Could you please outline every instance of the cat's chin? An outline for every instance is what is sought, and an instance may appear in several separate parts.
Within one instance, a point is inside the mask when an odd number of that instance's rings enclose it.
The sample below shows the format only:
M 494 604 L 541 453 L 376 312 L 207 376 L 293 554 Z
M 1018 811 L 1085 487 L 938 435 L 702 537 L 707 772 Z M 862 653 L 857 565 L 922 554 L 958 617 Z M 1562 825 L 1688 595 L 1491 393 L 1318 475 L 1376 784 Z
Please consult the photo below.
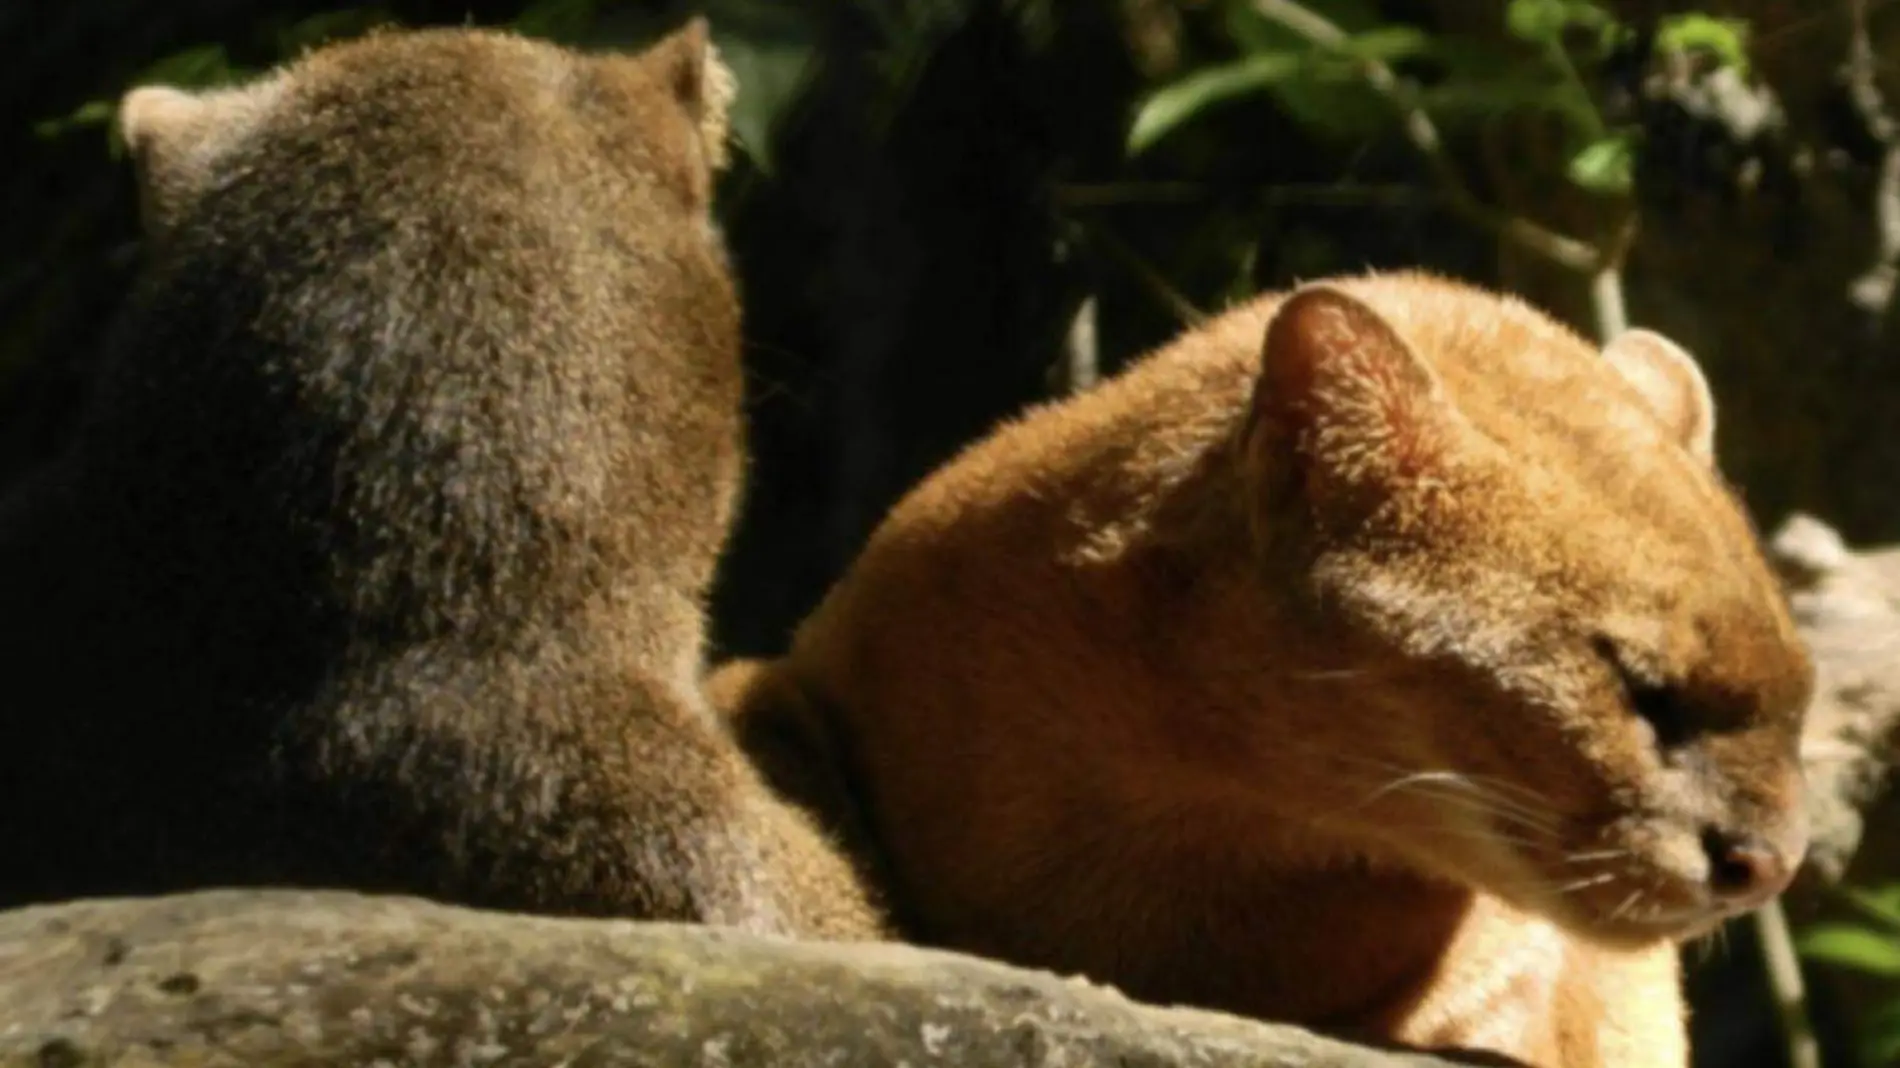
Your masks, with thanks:
M 1749 915 L 1758 907 L 1726 906 L 1712 904 L 1706 907 L 1680 909 L 1660 912 L 1627 922 L 1633 929 L 1637 937 L 1664 938 L 1677 943 L 1694 942 L 1713 935 L 1728 922 Z
M 1636 950 L 1652 947 L 1659 942 L 1686 943 L 1711 935 L 1726 922 L 1744 912 L 1713 901 L 1668 906 L 1641 902 L 1633 908 L 1628 900 L 1600 901 L 1562 895 L 1553 891 L 1520 903 L 1576 937 L 1610 950 Z
M 1712 933 L 1729 918 L 1729 914 L 1721 911 L 1700 911 L 1691 916 L 1586 921 L 1574 930 L 1577 935 L 1596 944 L 1613 949 L 1638 949 L 1652 946 L 1659 942 L 1682 943 L 1696 940 Z
M 1490 857 L 1459 880 L 1463 885 L 1499 899 L 1514 908 L 1542 918 L 1569 935 L 1608 950 L 1635 950 L 1653 947 L 1657 942 L 1692 940 L 1716 928 L 1731 915 L 1697 887 L 1678 879 L 1657 879 L 1657 872 L 1597 872 L 1598 883 L 1579 888 L 1576 872 L 1551 872 L 1510 850 L 1503 855 Z M 1629 893 L 1629 886 L 1646 885 L 1651 892 L 1640 895 Z
M 1684 925 L 1662 924 L 1643 919 L 1620 917 L 1612 918 L 1573 901 L 1552 898 L 1527 901 L 1514 898 L 1513 904 L 1546 920 L 1564 932 L 1583 941 L 1609 950 L 1631 951 L 1649 948 L 1660 942 L 1689 940 L 1697 936 Z

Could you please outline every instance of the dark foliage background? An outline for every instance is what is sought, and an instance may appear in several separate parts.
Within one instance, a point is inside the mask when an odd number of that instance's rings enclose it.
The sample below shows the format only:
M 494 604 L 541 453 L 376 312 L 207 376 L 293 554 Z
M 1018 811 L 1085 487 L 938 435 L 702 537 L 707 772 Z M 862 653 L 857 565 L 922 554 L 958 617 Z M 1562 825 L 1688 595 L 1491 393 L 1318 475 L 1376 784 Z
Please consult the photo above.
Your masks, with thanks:
M 501 24 L 593 47 L 631 47 L 702 9 L 743 84 L 736 122 L 742 157 L 722 187 L 722 212 L 745 289 L 754 471 L 747 508 L 716 597 L 718 640 L 725 652 L 776 651 L 898 494 L 996 421 L 1077 384 L 1077 366 L 1107 374 L 1205 312 L 1246 294 L 1333 272 L 1420 265 L 1514 290 L 1590 331 L 1619 316 L 1666 331 L 1699 353 L 1716 383 L 1723 464 L 1764 525 L 1799 507 L 1819 513 L 1856 541 L 1900 538 L 1900 362 L 1893 329 L 1891 273 L 1900 256 L 1900 130 L 1886 104 L 1900 70 L 1900 5 L 1882 0 L 1604 0 L 740 0 L 396 0 L 374 8 L 292 0 L 18 0 L 0 7 L 6 118 L 0 122 L 0 374 L 0 486 L 59 447 L 74 423 L 96 342 L 137 265 L 135 202 L 105 124 L 117 94 L 138 81 L 206 84 L 263 68 L 305 47 L 380 22 Z M 1697 970 L 1699 1064 L 1787 1064 L 1746 930 Z M 1816 1012 L 1832 1064 L 1869 1063 L 1881 1002 L 1828 969 L 1814 969 Z M 1345 44 L 1314 43 L 1312 16 L 1343 32 Z M 1443 144 L 1423 143 L 1406 116 L 1429 116 Z

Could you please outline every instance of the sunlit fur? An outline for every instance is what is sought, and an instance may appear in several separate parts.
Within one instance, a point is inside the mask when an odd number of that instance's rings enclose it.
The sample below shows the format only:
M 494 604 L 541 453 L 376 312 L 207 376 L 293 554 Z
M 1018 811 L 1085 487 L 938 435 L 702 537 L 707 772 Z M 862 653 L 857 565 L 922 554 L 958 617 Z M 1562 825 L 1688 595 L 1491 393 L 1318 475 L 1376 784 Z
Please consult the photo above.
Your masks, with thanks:
M 1795 744 L 1811 671 L 1748 522 L 1713 470 L 1709 393 L 1688 356 L 1656 334 L 1631 333 L 1602 352 L 1521 303 L 1424 275 L 1342 279 L 1237 307 L 1088 394 L 1032 412 L 964 453 L 901 502 L 778 662 L 730 666 L 718 685 L 740 722 L 811 724 L 829 738 L 916 937 L 1096 977 L 1149 1000 L 1193 1003 L 1424 1045 L 1481 1047 L 1545 1066 L 1682 1065 L 1686 1057 L 1675 945 L 1734 910 L 1710 898 L 1703 832 L 1758 833 L 1792 863 L 1805 848 Z M 1612 655 L 1639 682 L 1671 686 L 1689 709 L 1687 735 L 1664 746 L 1630 704 Z

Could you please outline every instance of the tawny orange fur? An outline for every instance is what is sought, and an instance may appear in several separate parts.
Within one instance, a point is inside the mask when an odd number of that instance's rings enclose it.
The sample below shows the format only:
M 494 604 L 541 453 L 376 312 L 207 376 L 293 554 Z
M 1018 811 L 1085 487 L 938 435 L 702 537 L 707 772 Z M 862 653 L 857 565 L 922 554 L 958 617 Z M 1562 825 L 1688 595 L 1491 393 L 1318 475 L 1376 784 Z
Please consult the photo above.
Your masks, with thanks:
M 710 922 L 809 937 L 874 937 L 882 922 L 847 863 L 801 815 L 772 796 L 701 693 L 706 591 L 735 511 L 743 470 L 739 305 L 710 207 L 733 87 L 698 19 L 636 55 L 585 55 L 498 31 L 388 32 L 318 50 L 243 86 L 203 93 L 153 87 L 127 94 L 120 120 L 142 190 L 148 265 L 103 366 L 98 396 L 74 450 L 0 509 L 0 661 L 17 697 L 0 715 L 0 747 L 22 759 L 0 782 L 0 902 L 262 882 L 408 892 L 492 907 Z
M 819 734 L 836 762 L 812 807 L 855 803 L 913 938 L 1094 977 L 1149 1001 L 1190 1003 L 1420 1046 L 1482 1049 L 1546 1068 L 1671 1066 L 1687 1062 L 1676 943 L 1776 893 L 1805 849 L 1796 744 L 1811 671 L 1751 527 L 1712 467 L 1713 408 L 1693 360 L 1659 335 L 1634 331 L 1600 351 L 1522 303 L 1419 273 L 1344 279 L 1239 306 L 1089 393 L 1030 413 L 945 466 L 898 505 L 778 661 L 725 667 L 714 692 L 750 733 Z M 1740 840 L 1761 862 L 1737 882 L 1728 845 Z

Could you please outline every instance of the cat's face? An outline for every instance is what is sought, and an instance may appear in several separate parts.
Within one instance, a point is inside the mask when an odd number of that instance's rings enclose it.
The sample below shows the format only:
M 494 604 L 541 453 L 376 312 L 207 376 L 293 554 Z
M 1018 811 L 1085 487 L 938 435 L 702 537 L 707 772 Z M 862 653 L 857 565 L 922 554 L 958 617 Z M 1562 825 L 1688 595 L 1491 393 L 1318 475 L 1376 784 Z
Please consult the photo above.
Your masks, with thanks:
M 1807 847 L 1798 744 L 1812 669 L 1748 523 L 1713 471 L 1707 388 L 1687 355 L 1654 334 L 1630 333 L 1598 354 L 1525 307 L 1450 285 L 1393 296 L 1374 280 L 1290 297 L 1271 326 L 1252 442 L 1264 490 L 1295 514 L 1315 603 L 1363 653 L 1365 670 L 1353 698 L 1396 725 L 1367 744 L 1410 810 L 1447 833 L 1422 835 L 1391 830 L 1392 844 L 1432 869 L 1530 908 L 1583 935 L 1616 945 L 1695 936 L 1785 889 Z M 1376 829 L 1379 805 L 1364 810 Z

